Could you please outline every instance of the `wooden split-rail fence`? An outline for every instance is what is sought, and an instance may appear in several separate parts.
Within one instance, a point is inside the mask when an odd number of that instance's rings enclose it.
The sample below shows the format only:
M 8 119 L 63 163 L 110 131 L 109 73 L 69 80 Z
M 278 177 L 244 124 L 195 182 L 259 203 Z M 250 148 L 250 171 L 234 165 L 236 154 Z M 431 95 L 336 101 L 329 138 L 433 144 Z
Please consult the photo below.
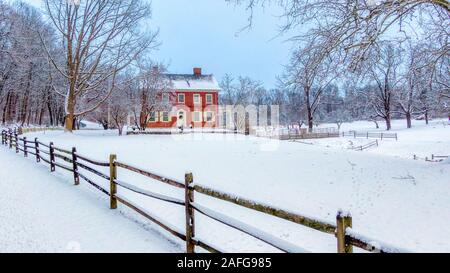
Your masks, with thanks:
M 186 242 L 186 253 L 194 253 L 196 246 L 211 252 L 222 252 L 219 247 L 203 240 L 196 232 L 195 213 L 199 213 L 266 243 L 284 252 L 290 252 L 299 253 L 309 251 L 229 216 L 204 206 L 195 201 L 195 194 L 199 193 L 249 209 L 273 216 L 335 236 L 338 253 L 352 253 L 354 246 L 370 252 L 382 253 L 387 252 L 404 252 L 398 248 L 384 246 L 379 241 L 358 234 L 352 228 L 352 216 L 338 211 L 335 223 L 323 221 L 237 196 L 194 183 L 193 173 L 185 173 L 184 182 L 132 166 L 119 160 L 116 155 L 110 155 L 107 161 L 95 160 L 79 153 L 75 147 L 69 150 L 55 146 L 53 142 L 47 143 L 40 142 L 37 137 L 32 140 L 25 137 L 20 137 L 17 130 L 2 130 L 2 144 L 18 153 L 22 152 L 25 157 L 35 157 L 36 162 L 42 162 L 48 164 L 51 172 L 55 172 L 56 168 L 72 173 L 75 186 L 80 184 L 80 178 L 104 194 L 109 196 L 110 208 L 117 209 L 118 203 L 122 204 L 163 228 L 168 232 Z M 118 191 L 118 186 L 138 194 L 185 208 L 185 230 L 178 229 L 127 198 Z M 119 179 L 117 173 L 119 167 L 184 191 L 184 200 L 152 192 L 141 188 Z M 103 187 L 79 171 L 82 169 L 109 182 L 109 188 Z M 109 168 L 109 175 L 98 170 L 94 166 Z
M 415 160 L 424 160 L 428 162 L 441 162 L 445 160 L 450 157 L 450 156 L 446 155 L 437 155 L 433 154 L 432 153 L 431 158 L 427 157 L 423 158 L 420 157 L 415 154 L 413 156 L 414 161 Z
M 361 132 L 353 131 L 350 131 L 346 132 L 342 132 L 342 137 L 346 137 L 363 138 L 369 139 L 370 138 L 374 138 L 382 140 L 385 139 L 393 139 L 398 140 L 398 136 L 397 133 L 388 133 L 368 132 Z
M 375 141 L 368 143 L 367 144 L 353 147 L 350 148 L 351 150 L 362 151 L 372 147 L 378 147 L 379 145 L 378 140 L 375 140 Z

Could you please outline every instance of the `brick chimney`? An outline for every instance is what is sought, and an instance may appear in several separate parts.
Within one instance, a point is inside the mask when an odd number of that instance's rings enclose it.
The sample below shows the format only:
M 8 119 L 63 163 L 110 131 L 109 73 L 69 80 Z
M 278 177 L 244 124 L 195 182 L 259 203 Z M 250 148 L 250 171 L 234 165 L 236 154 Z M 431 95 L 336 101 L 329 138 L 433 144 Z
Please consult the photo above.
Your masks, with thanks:
M 202 69 L 200 68 L 195 67 L 197 68 L 193 68 L 193 72 L 195 76 L 201 76 L 202 74 Z

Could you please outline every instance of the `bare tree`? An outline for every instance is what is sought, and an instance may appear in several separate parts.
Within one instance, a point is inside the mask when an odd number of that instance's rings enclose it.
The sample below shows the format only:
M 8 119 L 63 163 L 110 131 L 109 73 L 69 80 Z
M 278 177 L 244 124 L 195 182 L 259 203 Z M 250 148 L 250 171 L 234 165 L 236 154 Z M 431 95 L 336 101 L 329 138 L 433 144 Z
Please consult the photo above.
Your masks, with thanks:
M 294 52 L 292 56 L 290 64 L 286 67 L 285 84 L 287 85 L 303 94 L 306 111 L 306 118 L 309 130 L 312 131 L 314 123 L 314 116 L 321 102 L 322 94 L 339 75 L 336 65 L 336 60 L 329 53 L 328 49 L 325 44 L 317 45 L 317 41 L 313 39 L 304 46 Z
M 379 0 L 357 1 L 340 0 L 334 1 L 310 0 L 227 0 L 225 1 L 243 5 L 250 11 L 249 26 L 251 26 L 253 11 L 256 7 L 275 3 L 283 8 L 283 16 L 287 22 L 283 24 L 282 31 L 293 30 L 297 33 L 292 38 L 302 41 L 307 37 L 321 37 L 329 41 L 331 51 L 343 51 L 351 66 L 354 70 L 369 56 L 371 47 L 376 46 L 381 40 L 396 38 L 404 39 L 417 35 L 417 18 L 430 38 L 442 40 L 438 47 L 429 50 L 438 59 L 448 56 L 450 49 L 448 42 L 448 37 L 450 18 L 450 2 L 446 0 Z
M 146 62 L 141 62 L 139 65 L 139 71 L 135 81 L 135 95 L 134 97 L 135 101 L 133 111 L 136 123 L 136 124 L 140 130 L 145 130 L 148 121 L 152 112 L 170 110 L 171 105 L 170 102 L 170 97 L 174 97 L 174 95 L 171 91 L 171 81 L 166 75 L 166 67 L 162 64 L 156 64 L 150 61 Z M 161 98 L 163 93 L 166 93 L 169 97 L 169 101 L 165 101 Z
M 448 57 L 447 59 L 443 59 L 436 65 L 434 73 L 434 81 L 432 80 L 430 81 L 435 83 L 438 95 L 442 98 L 446 99 L 450 99 L 450 60 Z
M 369 87 L 366 94 L 370 99 L 369 101 L 376 116 L 385 120 L 387 130 L 391 130 L 392 107 L 393 105 L 394 93 L 400 81 L 399 71 L 401 63 L 400 50 L 396 49 L 392 44 L 388 43 L 381 46 L 378 50 L 374 50 L 372 57 L 368 63 L 367 61 L 367 76 L 375 84 Z
M 50 73 L 45 51 L 40 43 L 34 42 L 40 39 L 36 32 L 40 32 L 43 39 L 49 43 L 53 40 L 51 28 L 44 22 L 38 10 L 22 2 L 15 2 L 10 5 L 0 2 L 0 109 L 1 123 L 16 123 L 20 125 L 41 124 L 57 125 L 60 120 L 59 114 L 62 101 L 59 97 L 49 96 L 51 81 Z
M 119 83 L 113 93 L 110 99 L 109 110 L 110 115 L 115 128 L 117 128 L 119 132 L 119 136 L 123 134 L 123 129 L 126 123 L 130 113 L 130 109 L 132 108 L 135 91 L 133 88 L 132 81 L 131 77 L 124 76 Z
M 257 109 L 252 109 L 257 113 L 249 113 L 249 109 L 245 109 L 250 105 L 254 106 L 267 105 L 269 96 L 267 90 L 263 88 L 261 83 L 248 77 L 238 76 L 240 77 L 235 78 L 229 74 L 226 74 L 220 83 L 222 94 L 220 97 L 220 104 L 228 106 L 228 110 L 227 108 L 229 123 L 233 126 L 235 130 L 243 131 L 250 122 L 249 120 L 250 116 L 254 114 L 256 118 L 255 122 L 258 123 L 259 119 L 259 113 Z
M 415 111 L 418 109 L 418 101 L 420 86 L 421 77 L 420 60 L 421 56 L 419 47 L 409 44 L 406 51 L 401 55 L 406 55 L 405 62 L 407 62 L 404 71 L 402 78 L 403 84 L 396 89 L 395 96 L 396 96 L 395 101 L 399 109 L 399 113 L 405 116 L 407 124 L 407 129 L 412 127 L 411 119 L 413 114 L 419 113 Z
M 60 43 L 64 45 L 64 59 L 62 63 L 49 49 L 43 38 L 41 40 L 47 49 L 47 54 L 51 63 L 58 72 L 66 81 L 67 91 L 59 90 L 55 88 L 55 92 L 65 97 L 65 108 L 66 112 L 65 127 L 67 131 L 72 131 L 74 127 L 74 120 L 79 116 L 84 115 L 98 108 L 108 99 L 115 87 L 118 73 L 128 66 L 147 50 L 155 46 L 157 33 L 142 32 L 141 23 L 151 15 L 150 5 L 140 0 L 110 0 L 106 1 L 86 0 L 80 1 L 77 5 L 65 0 L 44 0 L 48 17 L 59 34 Z M 99 92 L 98 87 L 106 82 L 110 83 L 106 90 Z

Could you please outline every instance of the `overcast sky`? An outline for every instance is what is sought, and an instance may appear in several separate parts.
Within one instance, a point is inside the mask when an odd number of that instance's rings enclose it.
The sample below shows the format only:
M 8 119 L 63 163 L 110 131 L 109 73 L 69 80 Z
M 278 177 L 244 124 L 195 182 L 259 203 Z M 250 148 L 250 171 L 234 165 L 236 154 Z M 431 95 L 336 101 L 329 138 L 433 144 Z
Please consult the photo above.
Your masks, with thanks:
M 236 7 L 229 5 L 223 0 L 153 0 L 153 14 L 152 27 L 160 29 L 160 40 L 162 44 L 157 52 L 154 52 L 154 58 L 165 63 L 169 64 L 169 70 L 174 73 L 191 73 L 194 66 L 198 66 L 203 68 L 204 73 L 215 74 L 219 81 L 224 74 L 229 73 L 235 76 L 242 75 L 261 81 L 267 89 L 274 87 L 276 82 L 276 76 L 280 74 L 289 57 L 290 44 L 283 41 L 288 37 L 277 37 L 279 24 L 283 22 L 275 16 L 280 12 L 274 7 L 267 7 L 258 11 L 255 15 L 252 29 L 240 31 L 247 23 L 248 14 L 243 7 Z M 42 0 L 24 0 L 41 8 Z

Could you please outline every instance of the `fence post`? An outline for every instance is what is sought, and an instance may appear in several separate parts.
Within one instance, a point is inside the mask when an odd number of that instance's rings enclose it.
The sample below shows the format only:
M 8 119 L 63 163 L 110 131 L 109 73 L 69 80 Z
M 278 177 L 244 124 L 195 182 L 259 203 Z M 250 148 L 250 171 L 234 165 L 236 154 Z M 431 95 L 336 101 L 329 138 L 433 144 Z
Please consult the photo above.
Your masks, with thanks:
M 434 154 L 432 154 L 432 160 L 434 160 Z
M 194 202 L 194 190 L 190 187 L 193 182 L 193 173 L 185 173 L 185 203 L 186 225 L 186 253 L 195 253 L 195 246 L 192 239 L 195 237 L 195 226 L 194 209 L 191 204 Z
M 54 146 L 53 142 L 50 142 L 49 148 L 50 158 L 50 166 L 51 172 L 54 172 L 55 170 L 55 163 L 54 165 L 55 161 L 54 151 L 53 144 Z
M 381 133 L 381 140 L 383 140 L 383 133 Z
M 369 132 L 367 132 L 367 140 L 369 137 Z
M 2 145 L 6 144 L 5 143 L 4 137 L 5 133 L 4 135 L 5 131 L 3 129 L 2 132 Z
M 73 165 L 74 183 L 75 185 L 79 185 L 79 177 L 78 173 L 77 160 L 76 149 L 74 146 L 72 149 L 72 159 Z
M 9 133 L 9 148 L 12 149 L 12 131 L 10 128 Z
M 346 242 L 345 231 L 347 227 L 352 227 L 352 218 L 349 214 L 345 214 L 341 211 L 339 211 L 336 218 L 337 230 L 336 228 L 337 245 L 337 249 L 338 253 L 353 253 L 353 246 L 349 244 Z
M 110 208 L 112 209 L 116 209 L 117 207 L 117 200 L 115 196 L 115 195 L 117 192 L 117 188 L 115 183 L 115 179 L 117 179 L 117 167 L 115 163 L 117 156 L 113 154 L 111 154 L 109 159 L 110 173 Z
M 35 138 L 35 144 L 36 158 L 36 162 L 40 162 L 40 158 L 39 147 L 38 138 Z
M 19 153 L 19 146 L 18 135 L 16 131 L 15 133 L 15 139 L 16 149 L 16 153 Z
M 24 157 L 27 157 L 28 156 L 27 147 L 27 141 L 26 137 L 23 138 L 24 148 Z

